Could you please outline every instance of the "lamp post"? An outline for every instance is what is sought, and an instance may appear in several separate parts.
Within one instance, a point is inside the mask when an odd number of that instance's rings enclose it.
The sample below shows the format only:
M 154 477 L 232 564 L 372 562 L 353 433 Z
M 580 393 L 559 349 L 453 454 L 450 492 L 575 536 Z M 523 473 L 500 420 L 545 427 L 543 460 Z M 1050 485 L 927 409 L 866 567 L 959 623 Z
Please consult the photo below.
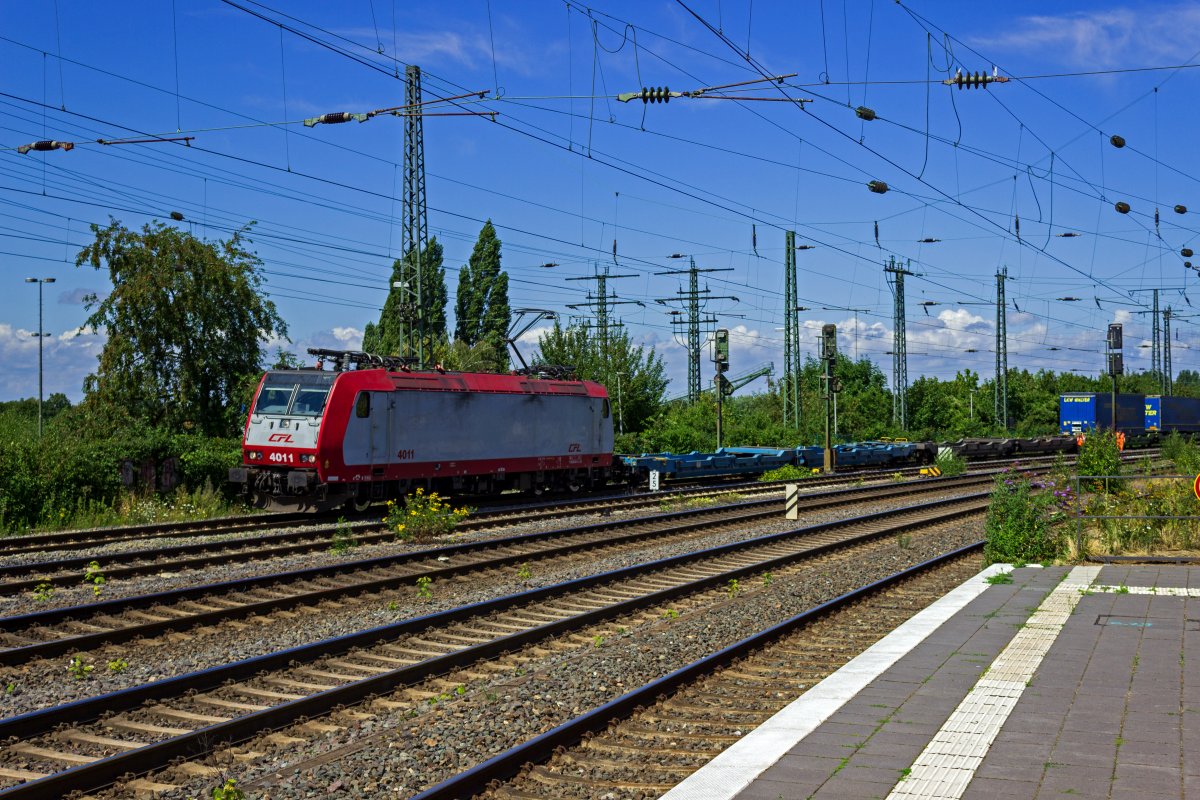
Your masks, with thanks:
M 39 352 L 38 364 L 39 380 L 38 405 L 38 435 L 40 440 L 43 431 L 43 339 L 50 334 L 43 331 L 43 285 L 47 283 L 53 283 L 57 280 L 51 276 L 50 278 L 26 278 L 25 283 L 38 283 L 39 299 L 39 314 L 38 333 L 32 334 L 38 338 Z

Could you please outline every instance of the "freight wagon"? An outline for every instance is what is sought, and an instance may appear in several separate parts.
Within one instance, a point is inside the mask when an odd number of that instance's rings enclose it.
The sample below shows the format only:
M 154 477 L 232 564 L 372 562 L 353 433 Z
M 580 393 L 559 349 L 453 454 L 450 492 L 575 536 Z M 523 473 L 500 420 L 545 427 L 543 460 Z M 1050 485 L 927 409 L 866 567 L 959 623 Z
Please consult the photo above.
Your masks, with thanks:
M 1188 433 L 1200 432 L 1200 399 L 1171 396 L 1146 396 L 1144 406 L 1144 425 L 1147 433 L 1167 433 L 1171 432 Z

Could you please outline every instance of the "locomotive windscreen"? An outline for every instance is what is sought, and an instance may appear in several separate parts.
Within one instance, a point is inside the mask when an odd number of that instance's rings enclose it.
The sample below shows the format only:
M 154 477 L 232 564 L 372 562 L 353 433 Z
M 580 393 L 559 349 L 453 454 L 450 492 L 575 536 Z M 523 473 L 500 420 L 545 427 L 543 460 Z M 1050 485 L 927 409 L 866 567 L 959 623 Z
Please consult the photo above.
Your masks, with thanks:
M 322 414 L 328 394 L 336 375 L 331 373 L 324 374 L 315 373 L 268 373 L 254 409 L 254 414 L 264 414 L 317 417 Z

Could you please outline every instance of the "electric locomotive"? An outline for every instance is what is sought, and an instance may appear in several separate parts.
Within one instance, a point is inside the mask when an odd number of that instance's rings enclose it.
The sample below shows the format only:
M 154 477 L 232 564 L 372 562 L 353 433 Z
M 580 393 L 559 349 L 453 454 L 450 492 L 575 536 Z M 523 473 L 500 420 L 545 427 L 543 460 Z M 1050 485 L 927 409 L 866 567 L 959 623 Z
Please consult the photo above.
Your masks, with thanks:
M 403 496 L 418 487 L 458 494 L 489 494 L 511 489 L 527 491 L 577 491 L 606 483 L 613 474 L 613 424 L 608 394 L 601 384 L 576 379 L 559 368 L 536 368 L 510 374 L 471 373 L 413 369 L 406 359 L 376 356 L 356 351 L 308 350 L 321 359 L 316 368 L 267 371 L 260 381 L 245 427 L 242 466 L 230 470 L 230 478 L 259 507 L 283 510 L 322 510 L 343 506 L 363 510 L 372 502 Z M 323 368 L 326 359 L 334 362 L 331 371 Z

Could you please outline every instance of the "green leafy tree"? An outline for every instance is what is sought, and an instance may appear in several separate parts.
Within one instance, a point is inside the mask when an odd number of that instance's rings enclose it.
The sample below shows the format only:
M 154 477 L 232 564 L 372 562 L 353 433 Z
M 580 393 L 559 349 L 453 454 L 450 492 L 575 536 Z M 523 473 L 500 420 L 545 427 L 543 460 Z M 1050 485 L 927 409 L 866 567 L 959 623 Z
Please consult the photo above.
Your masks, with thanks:
M 511 317 L 508 296 L 508 275 L 501 270 L 501 243 L 490 220 L 482 228 L 469 261 L 460 271 L 456 303 L 456 320 L 455 341 L 473 347 L 481 343 L 487 344 L 491 355 L 484 363 L 483 368 L 503 372 L 508 366 L 506 336 Z
M 411 248 L 403 258 L 394 262 L 389 292 L 378 324 L 366 323 L 362 347 L 364 351 L 381 355 L 418 356 L 417 339 L 415 335 L 417 300 L 417 249 Z M 420 297 L 424 312 L 426 331 L 423 344 L 427 362 L 433 363 L 431 355 L 447 339 L 446 314 L 447 294 L 443 261 L 443 248 L 434 237 L 421 254 L 421 276 Z M 411 342 L 403 341 L 402 332 L 405 323 L 415 332 Z
M 557 324 L 539 338 L 540 362 L 573 367 L 581 378 L 597 381 L 607 386 L 617 423 L 629 431 L 639 431 L 660 409 L 667 382 L 663 360 L 654 350 L 632 345 L 628 331 L 610 327 L 607 341 L 602 341 L 593 328 L 577 325 L 564 328 Z
M 215 435 L 233 433 L 239 420 L 238 393 L 246 378 L 260 371 L 266 340 L 273 335 L 286 336 L 286 326 L 272 303 L 261 295 L 261 260 L 246 248 L 248 226 L 225 241 L 204 242 L 185 232 L 154 221 L 134 232 L 113 219 L 107 227 L 91 226 L 96 240 L 78 253 L 76 266 L 107 267 L 114 291 L 101 301 L 93 294 L 84 302 L 91 313 L 85 324 L 108 333 L 97 371 L 85 380 L 86 403 L 150 422 Z

